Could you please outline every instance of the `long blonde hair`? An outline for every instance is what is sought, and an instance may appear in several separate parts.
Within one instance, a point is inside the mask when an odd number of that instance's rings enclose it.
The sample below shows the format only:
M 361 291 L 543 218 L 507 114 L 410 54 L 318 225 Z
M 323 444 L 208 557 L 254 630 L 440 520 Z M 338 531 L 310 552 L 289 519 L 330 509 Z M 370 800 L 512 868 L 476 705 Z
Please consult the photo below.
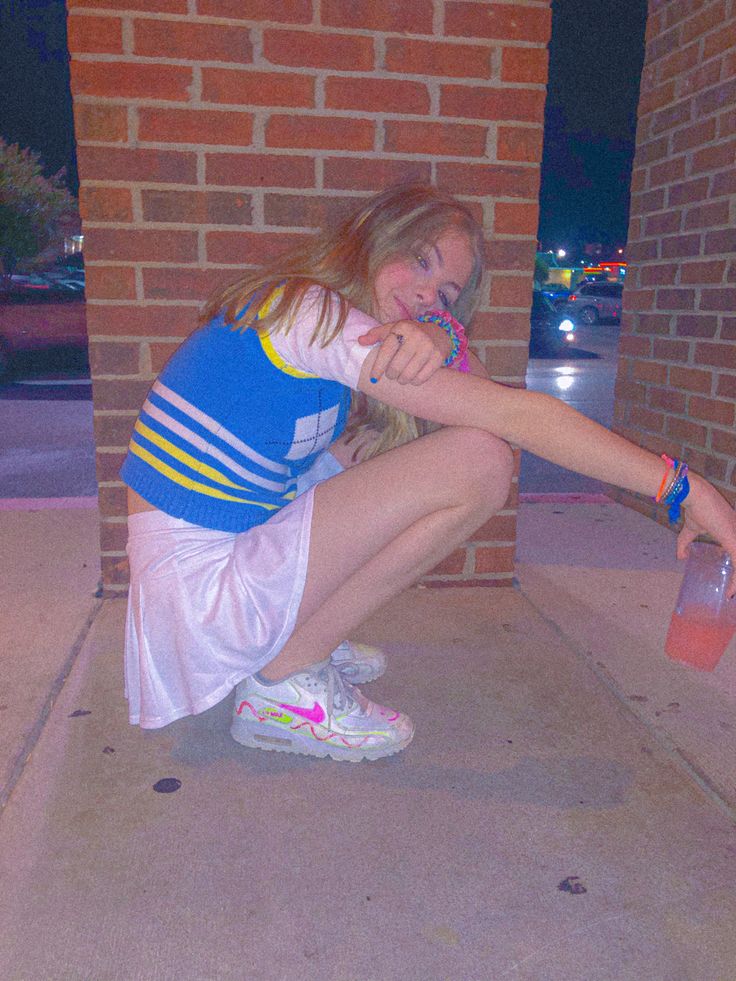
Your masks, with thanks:
M 472 315 L 482 270 L 483 232 L 469 209 L 446 192 L 431 185 L 415 183 L 393 186 L 363 203 L 356 212 L 335 229 L 322 231 L 303 245 L 261 266 L 209 299 L 201 313 L 204 322 L 221 313 L 226 324 L 238 329 L 252 328 L 269 332 L 291 330 L 305 292 L 315 284 L 324 287 L 317 323 L 310 342 L 326 346 L 343 328 L 351 305 L 374 316 L 373 282 L 382 265 L 400 256 L 413 257 L 451 228 L 465 233 L 474 255 L 474 270 L 450 311 L 457 319 L 466 324 Z M 347 434 L 361 443 L 360 435 L 377 430 L 380 435 L 365 455 L 370 457 L 418 436 L 422 428 L 415 418 L 376 400 L 356 395 Z M 258 311 L 268 296 L 272 301 L 260 317 Z

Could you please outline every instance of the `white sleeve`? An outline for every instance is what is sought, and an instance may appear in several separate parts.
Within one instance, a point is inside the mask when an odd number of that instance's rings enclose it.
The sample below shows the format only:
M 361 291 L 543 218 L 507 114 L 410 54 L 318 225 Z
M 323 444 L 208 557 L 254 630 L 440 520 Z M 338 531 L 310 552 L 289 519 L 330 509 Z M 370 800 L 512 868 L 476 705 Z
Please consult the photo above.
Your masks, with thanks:
M 314 286 L 307 291 L 296 315 L 294 323 L 289 332 L 277 331 L 269 335 L 270 342 L 277 353 L 291 367 L 325 379 L 341 382 L 355 391 L 364 360 L 373 348 L 357 344 L 357 339 L 379 323 L 375 319 L 355 308 L 350 309 L 343 329 L 332 342 L 322 347 L 319 342 L 309 343 L 318 319 L 321 297 L 325 291 L 320 287 Z M 338 300 L 336 296 L 330 320 L 334 325 L 339 309 Z

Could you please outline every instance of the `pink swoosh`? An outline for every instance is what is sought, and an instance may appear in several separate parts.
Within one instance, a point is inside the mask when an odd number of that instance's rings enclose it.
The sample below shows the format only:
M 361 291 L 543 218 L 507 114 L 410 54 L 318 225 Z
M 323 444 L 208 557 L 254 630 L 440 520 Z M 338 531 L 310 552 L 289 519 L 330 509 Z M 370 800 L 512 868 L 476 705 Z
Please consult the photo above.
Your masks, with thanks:
M 311 709 L 303 708 L 284 703 L 280 703 L 280 707 L 303 717 L 312 722 L 319 724 L 325 719 L 325 712 L 319 703 L 315 702 Z

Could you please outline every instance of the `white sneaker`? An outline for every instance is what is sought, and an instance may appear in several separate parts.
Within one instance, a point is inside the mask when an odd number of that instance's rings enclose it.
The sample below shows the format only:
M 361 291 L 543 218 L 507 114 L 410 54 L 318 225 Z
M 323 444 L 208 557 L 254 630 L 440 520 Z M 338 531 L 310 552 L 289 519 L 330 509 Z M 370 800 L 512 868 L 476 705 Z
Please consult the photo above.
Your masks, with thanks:
M 383 651 L 376 647 L 348 641 L 343 641 L 330 655 L 331 663 L 339 669 L 344 678 L 352 684 L 358 685 L 372 681 L 381 676 L 386 671 L 386 657 Z
M 379 758 L 393 754 L 405 748 L 414 736 L 414 725 L 407 716 L 372 702 L 345 680 L 337 668 L 328 660 L 276 683 L 269 683 L 257 675 L 246 678 L 236 688 L 231 735 L 237 742 L 249 747 L 353 761 Z

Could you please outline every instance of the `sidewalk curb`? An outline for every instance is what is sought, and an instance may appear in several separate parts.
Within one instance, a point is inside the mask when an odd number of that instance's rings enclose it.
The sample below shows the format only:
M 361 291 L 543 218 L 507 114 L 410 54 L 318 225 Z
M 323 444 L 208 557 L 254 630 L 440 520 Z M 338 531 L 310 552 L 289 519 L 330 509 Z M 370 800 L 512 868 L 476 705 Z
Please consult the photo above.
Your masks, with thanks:
M 59 672 L 53 682 L 35 722 L 25 738 L 21 747 L 7 772 L 7 776 L 0 787 L 0 816 L 21 776 L 46 724 L 56 699 L 67 679 L 96 619 L 102 608 L 104 600 L 98 599 L 94 603 L 84 623 L 80 629 Z

